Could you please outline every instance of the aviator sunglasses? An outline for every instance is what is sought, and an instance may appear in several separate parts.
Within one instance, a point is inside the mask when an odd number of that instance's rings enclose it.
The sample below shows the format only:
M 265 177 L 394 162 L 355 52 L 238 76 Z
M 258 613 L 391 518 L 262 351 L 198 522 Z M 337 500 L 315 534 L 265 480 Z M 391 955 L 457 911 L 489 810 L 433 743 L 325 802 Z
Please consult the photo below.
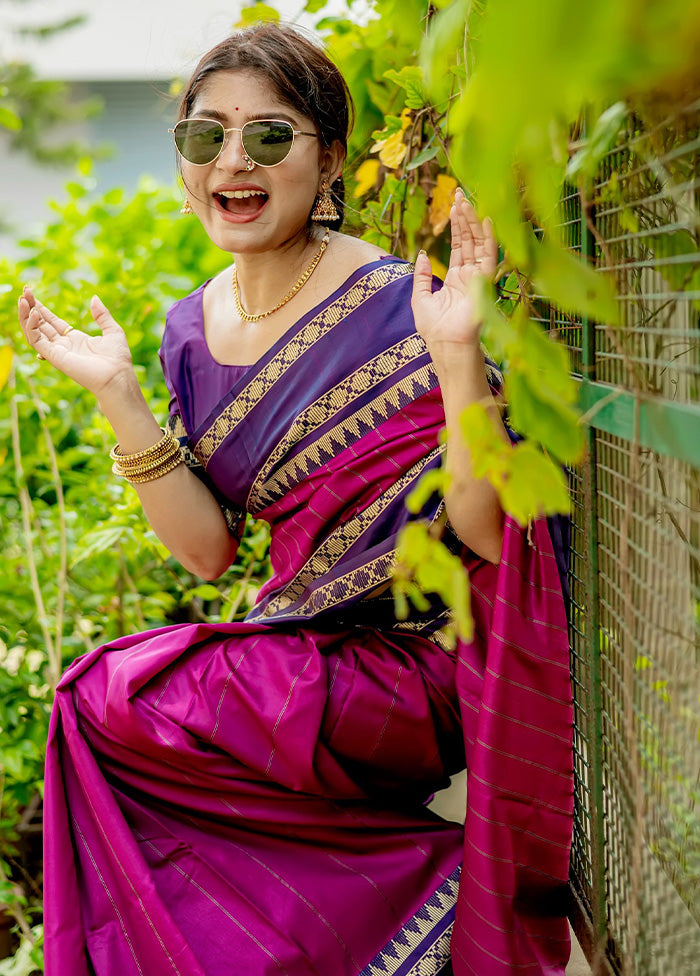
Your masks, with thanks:
M 298 131 L 287 121 L 270 119 L 249 121 L 241 127 L 225 128 L 221 122 L 206 118 L 182 119 L 169 132 L 173 133 L 177 150 L 184 159 L 193 165 L 206 165 L 214 161 L 222 151 L 227 133 L 234 131 L 240 132 L 243 150 L 252 162 L 262 167 L 276 166 L 288 156 L 296 136 L 306 136 L 317 137 L 317 133 Z

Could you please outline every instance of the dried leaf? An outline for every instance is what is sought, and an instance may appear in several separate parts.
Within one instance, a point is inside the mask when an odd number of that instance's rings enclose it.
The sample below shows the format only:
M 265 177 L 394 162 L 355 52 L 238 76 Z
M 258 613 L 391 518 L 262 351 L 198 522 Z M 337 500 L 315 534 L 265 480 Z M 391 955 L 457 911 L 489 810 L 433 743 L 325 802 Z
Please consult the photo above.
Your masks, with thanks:
M 356 185 L 354 192 L 354 197 L 360 197 L 367 193 L 375 184 L 378 176 L 380 164 L 378 160 L 365 160 L 358 168 L 355 174 Z
M 448 224 L 450 212 L 458 182 L 452 177 L 442 174 L 438 174 L 429 213 L 429 221 L 434 234 L 439 235 Z
M 372 147 L 371 152 L 378 152 L 381 163 L 390 169 L 396 169 L 404 159 L 408 150 L 408 146 L 403 139 L 403 134 L 412 122 L 410 109 L 403 109 L 400 118 L 401 128 L 391 133 L 387 138 L 378 140 Z

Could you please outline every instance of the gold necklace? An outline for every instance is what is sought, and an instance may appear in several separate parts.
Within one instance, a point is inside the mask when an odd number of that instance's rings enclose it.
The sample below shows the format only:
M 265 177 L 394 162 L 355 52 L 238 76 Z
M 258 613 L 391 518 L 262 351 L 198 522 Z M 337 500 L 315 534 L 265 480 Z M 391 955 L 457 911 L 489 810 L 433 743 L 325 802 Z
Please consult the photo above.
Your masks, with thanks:
M 252 314 L 245 311 L 240 298 L 236 267 L 234 263 L 232 281 L 234 299 L 237 311 L 240 317 L 247 322 L 255 322 L 271 315 L 291 300 L 307 281 L 317 266 L 329 242 L 329 230 L 327 229 L 318 251 L 307 268 L 284 298 L 272 308 L 262 313 Z

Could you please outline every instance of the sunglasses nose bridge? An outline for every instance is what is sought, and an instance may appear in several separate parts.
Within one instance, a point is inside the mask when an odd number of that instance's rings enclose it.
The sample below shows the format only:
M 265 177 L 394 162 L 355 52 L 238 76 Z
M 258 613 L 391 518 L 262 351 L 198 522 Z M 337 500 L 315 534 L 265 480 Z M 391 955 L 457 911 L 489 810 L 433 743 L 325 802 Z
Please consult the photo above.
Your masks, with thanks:
M 224 128 L 223 138 L 219 153 L 216 158 L 216 162 L 226 162 L 230 167 L 231 155 L 233 146 L 233 160 L 240 159 L 240 168 L 245 170 L 248 157 L 243 145 L 242 136 L 242 128 L 236 127 Z

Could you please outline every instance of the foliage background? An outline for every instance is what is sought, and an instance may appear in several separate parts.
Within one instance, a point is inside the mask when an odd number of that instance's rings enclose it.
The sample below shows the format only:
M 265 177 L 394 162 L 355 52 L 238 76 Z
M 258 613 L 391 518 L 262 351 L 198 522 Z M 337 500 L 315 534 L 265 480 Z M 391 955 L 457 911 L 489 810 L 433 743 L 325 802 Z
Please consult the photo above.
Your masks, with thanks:
M 350 146 L 348 228 L 406 258 L 426 247 L 437 273 L 444 273 L 450 248 L 446 233 L 450 203 L 458 180 L 492 218 L 503 250 L 498 289 L 484 288 L 485 342 L 507 367 L 510 420 L 528 439 L 512 452 L 495 451 L 480 407 L 473 408 L 462 425 L 483 474 L 497 486 L 507 507 L 524 523 L 536 512 L 564 510 L 569 502 L 561 466 L 581 459 L 583 440 L 566 351 L 543 336 L 529 312 L 544 294 L 571 316 L 587 314 L 614 330 L 617 316 L 613 283 L 574 258 L 561 246 L 559 200 L 567 180 L 584 196 L 601 157 L 617 142 L 630 105 L 641 115 L 657 112 L 661 90 L 666 104 L 686 98 L 697 83 L 695 55 L 700 39 L 700 17 L 692 0 L 589 0 L 585 5 L 556 0 L 456 0 L 429 6 L 425 0 L 374 0 L 371 18 L 357 18 L 352 1 L 343 14 L 326 15 L 324 0 L 307 0 L 332 55 L 346 75 L 356 102 L 356 123 Z M 134 493 L 108 475 L 111 434 L 89 396 L 32 358 L 21 345 L 14 308 L 21 281 L 32 281 L 42 298 L 70 322 L 89 328 L 85 308 L 95 290 L 126 328 L 154 414 L 165 416 L 168 404 L 156 356 L 166 308 L 227 263 L 227 256 L 214 252 L 196 223 L 178 217 L 179 200 L 172 190 L 146 183 L 128 198 L 118 188 L 95 200 L 85 157 L 42 235 L 22 241 L 22 258 L 0 261 L 0 387 L 0 490 L 3 618 L 0 627 L 0 894 L 25 937 L 20 954 L 0 971 L 18 976 L 40 967 L 40 873 L 31 871 L 17 831 L 24 810 L 42 783 L 42 753 L 53 687 L 62 668 L 79 653 L 122 633 L 175 620 L 237 618 L 245 613 L 267 571 L 265 527 L 251 525 L 238 563 L 214 586 L 193 578 L 174 563 L 144 523 Z M 404 548 L 402 574 L 408 592 L 418 563 L 428 562 L 428 585 L 459 606 L 463 585 L 442 558 L 438 539 Z M 0 92 L 0 124 L 22 130 L 18 87 L 11 77 Z M 242 23 L 278 16 L 274 9 L 259 3 L 243 12 Z

